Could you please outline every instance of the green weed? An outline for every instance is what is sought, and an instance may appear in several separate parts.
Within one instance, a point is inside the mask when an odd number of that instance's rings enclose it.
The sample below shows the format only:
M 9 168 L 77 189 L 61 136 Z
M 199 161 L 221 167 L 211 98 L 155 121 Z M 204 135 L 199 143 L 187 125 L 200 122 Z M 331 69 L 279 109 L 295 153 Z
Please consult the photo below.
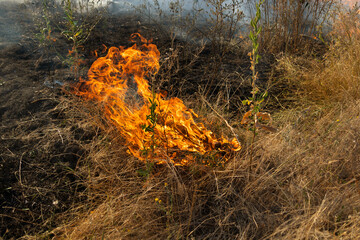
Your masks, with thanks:
M 251 21 L 251 25 L 252 29 L 250 32 L 249 37 L 252 43 L 252 52 L 248 53 L 251 61 L 251 65 L 250 69 L 252 70 L 251 83 L 252 89 L 251 93 L 252 97 L 243 101 L 243 105 L 250 105 L 250 110 L 244 114 L 241 124 L 245 125 L 252 133 L 252 137 L 250 145 L 250 161 L 249 170 L 251 173 L 251 167 L 253 159 L 253 147 L 257 133 L 260 128 L 271 131 L 275 131 L 275 129 L 269 126 L 262 124 L 264 123 L 268 123 L 271 121 L 271 117 L 269 113 L 262 112 L 262 104 L 267 96 L 267 91 L 261 92 L 257 86 L 256 82 L 258 78 L 258 73 L 255 66 L 259 63 L 260 56 L 258 52 L 259 52 L 259 36 L 262 30 L 262 28 L 259 23 L 261 19 L 261 6 L 264 2 L 264 0 L 260 0 L 256 5 L 256 15 Z

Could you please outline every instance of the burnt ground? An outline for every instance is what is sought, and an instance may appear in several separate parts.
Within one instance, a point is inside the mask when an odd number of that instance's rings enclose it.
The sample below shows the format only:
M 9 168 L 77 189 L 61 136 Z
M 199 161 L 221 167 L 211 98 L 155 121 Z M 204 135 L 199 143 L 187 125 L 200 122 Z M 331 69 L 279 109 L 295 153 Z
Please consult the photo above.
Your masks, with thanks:
M 34 6 L 1 4 L 0 37 L 0 193 L 0 239 L 16 239 L 22 236 L 42 233 L 51 230 L 63 221 L 61 215 L 80 202 L 86 202 L 86 187 L 81 180 L 87 177 L 82 173 L 76 172 L 80 164 L 87 164 L 82 160 L 86 159 L 86 147 L 96 135 L 93 127 L 85 127 L 80 124 L 71 101 L 61 88 L 76 81 L 68 66 L 61 61 L 58 55 L 66 56 L 66 52 L 71 48 L 68 42 L 55 29 L 54 36 L 58 39 L 54 43 L 57 53 L 40 46 L 35 37 L 37 29 L 31 9 Z M 162 80 L 158 82 L 159 88 L 164 88 L 172 95 L 182 94 L 191 96 L 198 90 L 200 85 L 208 85 L 206 90 L 211 96 L 216 97 L 218 93 L 232 85 L 233 109 L 240 101 L 239 96 L 249 91 L 249 87 L 233 81 L 239 81 L 239 76 L 229 74 L 228 83 L 217 81 L 218 74 L 226 72 L 249 72 L 247 64 L 240 65 L 242 59 L 230 52 L 227 62 L 218 68 L 211 64 L 218 62 L 210 57 L 213 52 L 212 47 L 205 47 L 194 62 L 194 55 L 181 40 L 175 40 L 175 44 L 182 45 L 179 49 L 185 49 L 177 62 L 182 68 L 165 68 L 159 74 Z M 164 56 L 171 56 L 170 41 L 165 29 L 155 24 L 148 24 L 133 16 L 119 16 L 117 17 L 108 17 L 97 25 L 84 47 L 82 52 L 83 58 L 87 60 L 83 67 L 84 73 L 95 58 L 92 52 L 101 48 L 102 44 L 109 46 L 131 45 L 129 38 L 132 33 L 140 32 L 147 38 L 152 38 Z M 213 84 L 208 84 L 208 79 L 213 79 Z M 209 78 L 203 77 L 207 70 Z
M 79 127 L 70 120 L 67 112 L 69 107 L 66 102 L 67 97 L 62 90 L 62 85 L 73 82 L 73 76 L 68 66 L 60 61 L 57 54 L 45 52 L 39 45 L 34 36 L 34 25 L 32 17 L 25 5 L 9 5 L 1 4 L 1 17 L 0 70 L 0 207 L 0 239 L 16 239 L 22 236 L 49 231 L 60 223 L 59 214 L 65 212 L 79 202 L 86 201 L 85 187 L 80 180 L 84 177 L 75 171 L 86 154 L 84 147 L 94 136 L 93 130 Z M 56 43 L 58 51 L 65 52 L 70 48 L 67 42 L 60 37 Z M 94 44 L 92 50 L 96 49 L 101 46 L 102 40 L 96 33 L 89 45 Z M 137 29 L 126 28 L 123 33 L 127 41 L 131 33 Z
M 33 22 L 24 5 L 10 6 L 1 5 L 2 18 L 1 23 L 2 37 L 0 47 L 0 149 L 0 239 L 16 239 L 27 234 L 32 234 L 48 230 L 55 226 L 58 213 L 66 211 L 75 202 L 84 199 L 78 194 L 84 189 L 78 181 L 79 177 L 73 173 L 78 161 L 84 153 L 75 133 L 64 138 L 60 134 L 69 126 L 63 123 L 65 116 L 60 106 L 62 94 L 59 88 L 49 83 L 47 67 L 51 63 L 49 59 L 41 60 L 42 54 L 33 39 L 30 31 L 24 31 L 24 27 L 29 27 Z

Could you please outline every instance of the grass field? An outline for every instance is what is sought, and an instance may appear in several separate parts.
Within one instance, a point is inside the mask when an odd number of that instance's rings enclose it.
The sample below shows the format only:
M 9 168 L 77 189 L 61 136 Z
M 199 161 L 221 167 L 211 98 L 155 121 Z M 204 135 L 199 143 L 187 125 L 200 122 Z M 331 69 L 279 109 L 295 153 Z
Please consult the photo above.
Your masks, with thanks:
M 183 18 L 177 14 L 181 7 L 173 4 L 168 15 L 152 19 L 133 14 L 111 15 L 99 10 L 91 15 L 77 13 L 68 5 L 1 5 L 8 22 L 17 21 L 16 32 L 22 32 L 22 41 L 2 39 L 0 86 L 1 148 L 0 239 L 360 239 L 360 18 L 357 6 L 350 9 L 331 1 L 322 4 L 314 0 L 305 8 L 297 2 L 292 5 L 284 5 L 286 1 L 276 1 L 277 7 L 269 10 L 270 4 L 265 2 L 261 9 L 262 18 L 259 22 L 258 52 L 254 52 L 254 42 L 248 38 L 248 23 L 239 27 L 243 18 L 239 12 L 230 16 L 221 11 L 222 1 L 211 1 L 214 11 L 207 23 L 196 24 L 196 18 Z M 112 46 L 132 49 L 131 34 L 139 32 L 145 39 L 151 39 L 159 54 L 146 42 L 134 41 L 143 53 L 120 68 L 115 65 L 127 57 L 110 57 L 104 66 L 95 69 L 99 57 L 105 57 Z M 316 17 L 306 21 L 299 15 L 289 19 L 298 11 L 308 11 Z M 137 77 L 142 77 L 145 82 L 144 94 L 140 93 Z M 129 85 L 128 95 L 121 95 L 123 78 Z M 99 82 L 105 68 L 112 68 L 103 84 Z M 178 114 L 183 105 L 179 118 L 168 122 L 164 116 Z M 268 15 L 272 11 L 280 17 L 274 23 Z M 189 121 L 191 115 L 194 119 L 190 131 L 183 122 Z M 234 150 L 233 137 L 241 148 Z M 259 116 L 266 118 L 267 125 L 263 125 Z M 138 124 L 132 122 L 136 117 L 142 118 Z M 258 62 L 253 61 L 257 53 L 261 56 Z M 247 126 L 240 123 L 245 119 L 251 123 Z M 142 74 L 144 68 L 151 69 L 150 73 Z M 328 31 L 320 32 L 326 22 Z M 252 110 L 248 119 L 242 116 Z M 127 110 L 121 110 L 123 100 Z M 132 69 L 126 76 L 124 69 Z M 171 112 L 166 104 L 174 106 Z M 96 84 L 88 84 L 93 78 Z M 139 145 L 133 143 L 140 138 Z

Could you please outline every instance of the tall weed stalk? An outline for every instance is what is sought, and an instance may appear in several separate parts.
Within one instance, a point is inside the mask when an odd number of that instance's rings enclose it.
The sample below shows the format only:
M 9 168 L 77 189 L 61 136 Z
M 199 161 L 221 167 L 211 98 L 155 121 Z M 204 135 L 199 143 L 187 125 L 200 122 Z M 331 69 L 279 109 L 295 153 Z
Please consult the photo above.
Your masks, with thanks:
M 243 105 L 249 105 L 250 109 L 243 117 L 241 124 L 246 125 L 248 129 L 252 132 L 252 137 L 250 145 L 250 154 L 249 173 L 251 173 L 251 167 L 252 169 L 254 146 L 255 138 L 258 133 L 258 129 L 264 129 L 270 131 L 275 131 L 274 128 L 267 125 L 271 122 L 271 118 L 270 114 L 265 112 L 261 112 L 262 108 L 262 104 L 264 100 L 267 95 L 267 91 L 261 92 L 257 86 L 256 82 L 258 78 L 258 73 L 256 69 L 256 66 L 259 62 L 260 57 L 259 53 L 259 36 L 263 28 L 260 26 L 261 14 L 261 6 L 264 2 L 264 0 L 260 0 L 256 5 L 256 15 L 251 21 L 251 25 L 252 29 L 250 32 L 249 37 L 252 43 L 252 50 L 249 55 L 251 62 L 252 77 L 251 78 L 252 91 L 251 92 L 252 96 L 250 98 L 243 101 Z

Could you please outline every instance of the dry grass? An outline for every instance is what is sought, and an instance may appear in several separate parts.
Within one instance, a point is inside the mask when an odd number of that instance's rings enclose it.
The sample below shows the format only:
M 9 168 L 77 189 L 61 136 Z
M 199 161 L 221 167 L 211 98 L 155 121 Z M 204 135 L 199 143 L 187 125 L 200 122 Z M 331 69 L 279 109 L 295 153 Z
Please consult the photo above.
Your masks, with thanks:
M 360 19 L 356 9 L 348 12 L 341 11 L 335 19 L 332 33 L 334 43 L 329 43 L 329 49 L 321 60 L 317 57 L 291 56 L 287 55 L 279 60 L 279 68 L 285 72 L 284 76 L 290 84 L 295 84 L 298 88 L 300 95 L 305 95 L 311 100 L 324 100 L 328 102 L 335 101 L 341 101 L 345 102 L 359 99 L 360 95 L 360 30 L 359 32 Z
M 312 44 L 308 44 L 307 38 L 317 36 L 328 24 L 329 17 L 331 11 L 338 2 L 334 0 L 326 0 L 322 1 L 318 0 L 302 1 L 294 1 L 279 0 L 275 1 L 265 1 L 262 10 L 262 22 L 263 30 L 260 37 L 261 41 L 261 48 L 268 52 L 277 53 L 281 52 L 294 53 L 298 53 L 304 50 L 304 48 L 313 48 Z M 250 10 L 254 14 L 256 12 L 254 8 L 256 0 L 248 1 Z
M 356 239 L 360 234 L 359 219 L 360 203 L 360 101 L 359 76 L 360 42 L 358 38 L 351 38 L 351 42 L 343 43 L 340 38 L 332 44 L 324 59 L 286 56 L 281 59 L 278 66 L 288 83 L 297 87 L 297 91 L 291 92 L 297 101 L 296 107 L 276 111 L 273 116 L 279 130 L 277 133 L 260 133 L 255 144 L 253 165 L 249 166 L 249 156 L 246 149 L 232 158 L 224 168 L 214 168 L 198 165 L 187 167 L 175 167 L 171 164 L 156 166 L 148 178 L 138 175 L 138 170 L 146 168 L 143 163 L 129 155 L 121 139 L 115 135 L 112 127 L 104 124 L 101 119 L 101 113 L 92 107 L 90 112 L 77 113 L 77 116 L 103 129 L 86 147 L 88 155 L 78 169 L 82 175 L 87 174 L 85 181 L 87 201 L 71 209 L 64 218 L 65 223 L 52 231 L 55 239 Z M 207 113 L 212 120 L 222 121 L 216 114 Z M 246 134 L 239 130 L 243 140 Z
M 86 182 L 88 201 L 70 211 L 73 220 L 54 230 L 57 239 L 356 239 L 360 234 L 359 222 L 360 200 L 359 184 L 360 170 L 359 160 L 360 152 L 360 104 L 359 100 L 348 101 L 346 106 L 340 103 L 327 106 L 314 104 L 308 108 L 290 109 L 275 113 L 274 118 L 280 129 L 276 134 L 261 133 L 256 143 L 253 170 L 248 178 L 249 158 L 245 151 L 234 157 L 223 170 L 200 166 L 193 166 L 186 168 L 170 166 L 157 166 L 149 178 L 140 177 L 136 170 L 144 168 L 144 164 L 126 154 L 126 148 L 121 146 L 121 139 L 114 139 L 111 128 L 107 134 L 102 134 L 88 146 L 88 164 L 78 171 L 88 172 L 88 178 Z
M 121 147 L 121 141 L 115 140 L 109 135 L 103 135 L 89 145 L 88 164 L 78 171 L 88 171 L 87 190 L 88 201 L 71 212 L 73 220 L 53 231 L 56 235 L 55 239 L 222 239 L 355 239 L 360 233 L 358 213 L 360 206 L 359 186 L 360 168 L 359 162 L 360 150 L 359 142 L 360 134 L 360 101 L 353 101 L 345 107 L 340 104 L 327 108 L 316 106 L 303 110 L 292 109 L 279 113 L 274 116 L 281 129 L 277 134 L 262 134 L 256 144 L 256 152 L 252 174 L 248 179 L 249 160 L 246 151 L 233 158 L 224 169 L 215 169 L 202 166 L 193 166 L 188 169 L 170 166 L 157 166 L 149 178 L 140 177 L 136 170 L 144 168 L 143 164 L 126 153 L 126 147 Z

